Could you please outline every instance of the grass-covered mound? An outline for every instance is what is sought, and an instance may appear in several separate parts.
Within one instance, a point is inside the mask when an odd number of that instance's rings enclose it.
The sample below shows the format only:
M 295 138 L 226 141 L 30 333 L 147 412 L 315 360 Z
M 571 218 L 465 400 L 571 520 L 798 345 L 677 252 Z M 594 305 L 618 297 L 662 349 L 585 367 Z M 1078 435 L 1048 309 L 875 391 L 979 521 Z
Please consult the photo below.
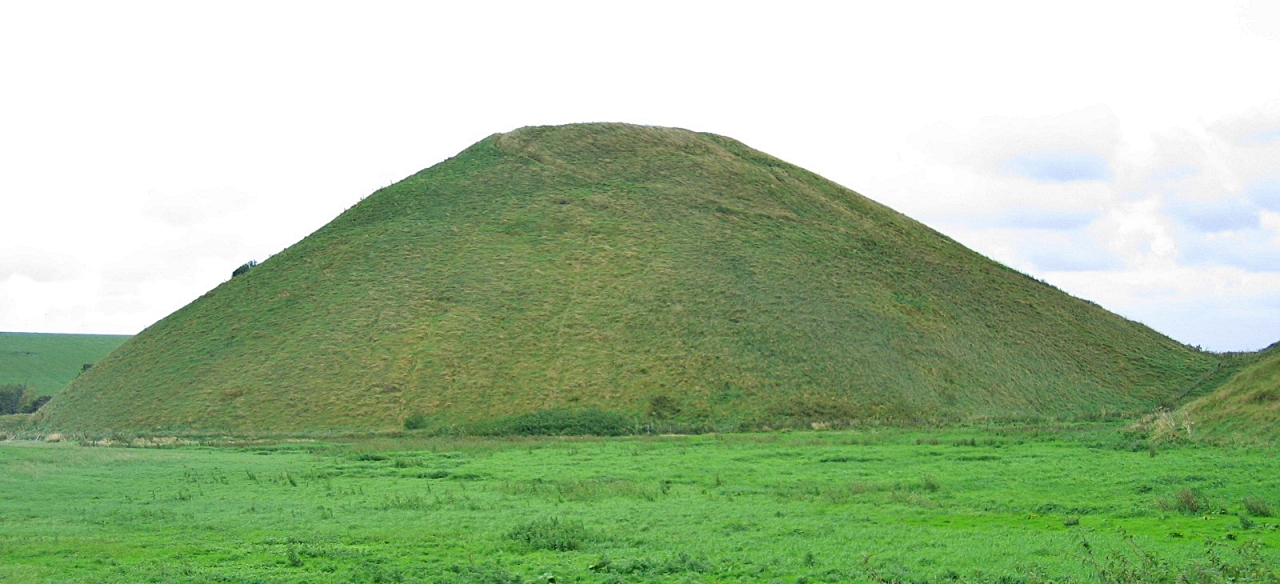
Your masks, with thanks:
M 286 430 L 401 427 L 411 417 L 441 425 L 474 423 L 543 411 L 596 409 L 675 426 L 794 423 L 867 419 L 961 418 L 979 416 L 1082 415 L 1148 409 L 1202 384 L 1219 360 L 1007 268 L 868 198 L 728 138 L 676 129 L 614 124 L 527 128 L 491 136 L 450 159 L 373 194 L 303 241 L 225 283 L 131 339 L 47 406 L 36 422 L 56 428 Z
M 1256 355 L 1251 365 L 1246 367 L 1215 391 L 1188 404 L 1184 410 L 1194 424 L 1194 432 L 1212 438 L 1270 442 L 1280 439 L 1280 342 Z
M 0 385 L 20 384 L 26 386 L 39 395 L 52 395 L 62 390 L 88 365 L 95 363 L 130 337 L 123 335 L 62 334 L 0 332 Z

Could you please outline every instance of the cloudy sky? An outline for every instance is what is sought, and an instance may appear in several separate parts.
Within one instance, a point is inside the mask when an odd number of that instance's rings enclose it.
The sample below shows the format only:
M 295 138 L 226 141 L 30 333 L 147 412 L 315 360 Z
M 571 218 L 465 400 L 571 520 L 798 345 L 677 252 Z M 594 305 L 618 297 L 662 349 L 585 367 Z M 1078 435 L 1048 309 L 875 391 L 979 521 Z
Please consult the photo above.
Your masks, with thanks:
M 453 154 L 489 134 L 531 125 L 617 120 L 727 134 L 907 213 L 982 253 L 1187 343 L 1219 351 L 1258 349 L 1280 339 L 1280 46 L 1280 2 L 1113 2 L 867 2 L 839 8 L 817 3 L 347 3 L 5 3 L 0 6 L 0 331 L 135 333 L 220 283 L 242 262 L 263 259 L 306 236 L 366 195 Z

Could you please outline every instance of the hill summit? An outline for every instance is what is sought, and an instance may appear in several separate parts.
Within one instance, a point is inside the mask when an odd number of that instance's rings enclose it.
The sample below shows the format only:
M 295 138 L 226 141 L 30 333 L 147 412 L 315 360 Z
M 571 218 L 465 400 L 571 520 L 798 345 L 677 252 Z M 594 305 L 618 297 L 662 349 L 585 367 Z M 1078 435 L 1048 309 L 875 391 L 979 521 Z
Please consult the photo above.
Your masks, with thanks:
M 307 238 L 220 286 L 137 335 L 78 379 L 39 414 L 39 422 L 57 428 L 283 430 L 398 427 L 412 415 L 440 424 L 483 420 L 546 410 L 592 408 L 648 419 L 719 425 L 882 419 L 1092 414 L 1143 409 L 1185 394 L 1218 360 L 994 262 L 871 199 L 728 138 L 678 129 L 617 124 L 530 127 L 488 137 L 453 157 L 370 196 Z

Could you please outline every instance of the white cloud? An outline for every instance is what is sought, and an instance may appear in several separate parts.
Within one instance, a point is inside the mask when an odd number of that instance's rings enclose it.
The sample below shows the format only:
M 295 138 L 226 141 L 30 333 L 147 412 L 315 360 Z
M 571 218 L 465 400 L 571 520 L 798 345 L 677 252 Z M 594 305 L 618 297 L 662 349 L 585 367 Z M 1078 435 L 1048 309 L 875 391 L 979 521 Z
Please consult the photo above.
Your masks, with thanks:
M 1270 0 L 1248 0 L 1241 5 L 1240 15 L 1241 23 L 1245 29 L 1265 39 L 1280 42 L 1280 4 Z
M 1265 210 L 1260 213 L 1259 222 L 1261 226 L 1273 232 L 1273 243 L 1280 244 L 1280 212 Z
M 1043 275 L 1051 282 L 1074 295 L 1093 300 L 1122 315 L 1153 327 L 1176 339 L 1217 351 L 1256 350 L 1277 341 L 1276 331 L 1280 329 L 1280 273 L 1254 273 L 1240 268 L 1223 266 L 1188 266 L 1166 265 L 1135 270 L 1087 272 L 1056 272 Z
M 1280 142 L 1280 98 L 1244 112 L 1226 116 L 1218 120 L 1210 127 L 1212 131 L 1232 143 L 1245 146 L 1257 146 Z
M 1196 201 L 1174 198 L 1166 199 L 1163 209 L 1165 213 L 1193 230 L 1209 233 L 1218 233 L 1250 229 L 1258 226 L 1260 209 L 1247 198 L 1239 196 L 1225 196 L 1214 199 Z
M 226 217 L 246 210 L 252 202 L 250 198 L 233 190 L 221 189 L 213 189 L 193 192 L 183 195 L 164 195 L 152 192 L 143 211 L 144 215 L 170 227 L 180 228 L 196 226 L 212 220 Z
M 1248 183 L 1245 189 L 1246 196 L 1255 204 L 1269 211 L 1280 211 L 1280 174 L 1261 178 L 1256 178 Z
M 0 4 L 0 80 L 15 91 L 0 92 L 1 249 L 23 246 L 60 259 L 32 266 L 9 263 L 0 292 L 0 329 L 134 332 L 205 291 L 246 260 L 262 259 L 299 240 L 369 193 L 451 155 L 486 135 L 526 125 L 613 120 L 683 127 L 728 135 L 853 188 L 930 224 L 987 254 L 1053 281 L 1059 275 L 1105 274 L 1116 292 L 1091 298 L 1119 306 L 1138 293 L 1117 277 L 1175 268 L 1202 270 L 1199 283 L 1266 255 L 1274 244 L 1269 212 L 1279 212 L 1280 77 L 1267 74 L 1277 46 L 1265 1 L 1237 8 L 1208 0 L 1166 5 L 1085 0 L 1069 6 L 1018 2 L 792 3 L 785 8 L 751 3 L 646 3 L 643 7 L 593 3 L 401 4 L 348 5 L 226 2 L 213 6 L 157 3 Z M 1206 296 L 1203 311 L 1228 313 L 1233 297 Z M 83 269 L 65 271 L 68 256 Z M 1259 213 L 1250 227 L 1249 204 Z
M 0 248 L 0 284 L 16 276 L 24 276 L 37 283 L 62 282 L 74 280 L 80 277 L 85 271 L 85 266 L 73 256 L 23 246 L 23 247 Z
M 914 134 L 911 139 L 917 147 L 948 163 L 962 165 L 976 172 L 1001 174 L 1050 183 L 1070 182 L 1078 180 L 1106 180 L 1110 178 L 1113 160 L 1121 141 L 1120 122 L 1114 113 L 1103 104 L 1067 113 L 1032 117 L 983 117 L 971 131 L 963 133 L 947 124 L 937 124 Z

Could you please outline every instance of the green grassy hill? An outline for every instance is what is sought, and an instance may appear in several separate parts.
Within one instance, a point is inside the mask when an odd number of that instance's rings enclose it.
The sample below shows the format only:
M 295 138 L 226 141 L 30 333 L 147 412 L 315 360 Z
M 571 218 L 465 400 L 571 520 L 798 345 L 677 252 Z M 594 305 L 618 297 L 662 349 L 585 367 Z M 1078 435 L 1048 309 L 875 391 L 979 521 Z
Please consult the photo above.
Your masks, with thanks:
M 491 136 L 450 159 L 373 194 L 321 229 L 242 276 L 235 277 L 131 339 L 45 407 L 37 421 L 58 428 L 284 430 L 399 427 L 407 416 L 423 414 L 430 425 L 474 421 L 558 408 L 595 408 L 681 424 L 765 424 L 848 420 L 1089 415 L 1143 410 L 1187 393 L 1217 368 L 1218 359 L 1007 268 L 868 198 L 726 137 L 674 129 L 614 124 L 527 128 Z
M 14 333 L 0 332 L 0 385 L 26 384 L 39 395 L 52 395 L 62 390 L 82 371 L 83 365 L 96 363 L 130 337 L 125 335 L 58 334 L 34 333 Z
M 1194 432 L 1205 437 L 1259 439 L 1266 441 L 1273 441 L 1280 437 L 1280 342 L 1252 356 L 1251 363 L 1237 373 L 1217 390 L 1186 405 L 1184 410 L 1194 422 Z

